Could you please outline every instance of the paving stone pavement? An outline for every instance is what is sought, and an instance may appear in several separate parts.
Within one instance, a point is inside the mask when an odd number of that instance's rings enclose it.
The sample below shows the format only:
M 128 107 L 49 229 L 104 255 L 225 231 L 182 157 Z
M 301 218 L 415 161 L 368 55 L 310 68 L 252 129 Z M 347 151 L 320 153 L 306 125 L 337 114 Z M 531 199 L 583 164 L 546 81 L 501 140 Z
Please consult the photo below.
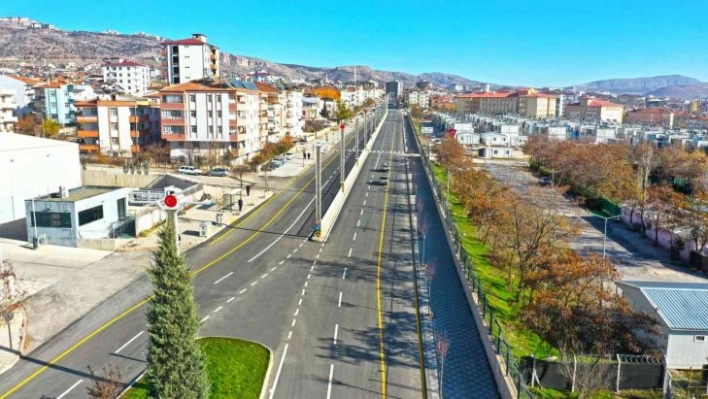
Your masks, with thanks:
M 433 197 L 419 159 L 411 163 L 417 169 L 415 175 L 417 179 L 418 195 L 423 205 L 423 211 L 419 216 L 421 224 L 425 226 L 425 239 L 423 243 L 424 262 L 435 266 L 435 273 L 431 283 L 431 301 L 433 317 L 433 328 L 436 333 L 443 333 L 449 343 L 449 349 L 444 362 L 444 373 L 442 373 L 442 398 L 499 398 L 495 381 L 482 344 L 481 339 L 456 269 Z M 438 353 L 438 365 L 443 363 Z

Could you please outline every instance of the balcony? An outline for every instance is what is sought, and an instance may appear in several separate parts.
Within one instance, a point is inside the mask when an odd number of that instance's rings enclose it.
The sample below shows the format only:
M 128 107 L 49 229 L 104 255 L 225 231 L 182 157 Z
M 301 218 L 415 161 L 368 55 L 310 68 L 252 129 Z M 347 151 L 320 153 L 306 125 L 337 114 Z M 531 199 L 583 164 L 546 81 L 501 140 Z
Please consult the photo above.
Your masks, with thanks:
M 179 126 L 184 126 L 186 121 L 182 118 L 179 119 L 162 119 L 161 122 L 162 125 Z
M 218 55 L 214 53 L 213 52 L 210 56 L 210 59 L 213 61 L 218 61 Z
M 137 117 L 133 115 L 132 114 L 129 118 L 129 122 L 131 123 L 135 123 L 148 122 L 149 120 L 149 116 L 147 115 L 138 115 Z
M 144 149 L 142 146 L 138 145 L 131 145 L 131 152 L 134 154 L 139 153 L 144 151 Z
M 98 119 L 97 115 L 77 115 L 76 118 L 76 122 L 79 123 L 97 123 Z
M 148 130 L 150 129 L 141 129 L 137 130 L 132 130 L 130 131 L 130 135 L 132 138 L 136 138 L 148 136 L 150 131 Z
M 96 130 L 78 130 L 76 135 L 80 138 L 98 138 L 100 133 Z
M 179 134 L 161 132 L 161 138 L 169 142 L 178 141 L 186 141 L 185 134 Z
M 79 144 L 79 148 L 80 152 L 98 152 L 99 150 L 100 149 L 98 144 Z
M 160 105 L 160 109 L 163 110 L 184 110 L 185 106 L 184 107 L 184 103 L 170 103 L 162 102 Z

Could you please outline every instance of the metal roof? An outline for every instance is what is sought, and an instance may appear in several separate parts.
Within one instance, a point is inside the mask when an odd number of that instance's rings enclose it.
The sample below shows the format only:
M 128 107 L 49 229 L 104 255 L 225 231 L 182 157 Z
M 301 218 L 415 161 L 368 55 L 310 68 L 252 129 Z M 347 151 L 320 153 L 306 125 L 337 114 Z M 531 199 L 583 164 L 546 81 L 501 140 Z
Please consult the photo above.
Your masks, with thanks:
M 679 330 L 708 330 L 708 283 L 688 283 L 623 281 L 620 285 L 625 284 L 639 289 L 657 311 L 659 315 L 670 329 Z

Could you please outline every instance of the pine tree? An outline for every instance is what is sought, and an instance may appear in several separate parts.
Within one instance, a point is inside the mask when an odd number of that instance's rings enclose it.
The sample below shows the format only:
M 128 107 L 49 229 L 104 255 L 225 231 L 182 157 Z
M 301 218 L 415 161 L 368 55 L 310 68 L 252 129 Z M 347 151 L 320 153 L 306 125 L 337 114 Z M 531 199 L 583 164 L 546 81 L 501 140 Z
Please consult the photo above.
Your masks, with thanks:
M 174 224 L 168 222 L 160 233 L 160 246 L 154 255 L 154 262 L 148 272 L 151 278 L 154 290 L 154 296 L 147 314 L 148 320 L 149 345 L 147 358 L 148 362 L 146 377 L 149 388 L 149 398 L 204 399 L 208 397 L 209 387 L 205 367 L 205 358 L 196 341 L 199 324 L 197 309 L 193 296 L 190 274 L 184 263 L 184 258 L 177 253 Z

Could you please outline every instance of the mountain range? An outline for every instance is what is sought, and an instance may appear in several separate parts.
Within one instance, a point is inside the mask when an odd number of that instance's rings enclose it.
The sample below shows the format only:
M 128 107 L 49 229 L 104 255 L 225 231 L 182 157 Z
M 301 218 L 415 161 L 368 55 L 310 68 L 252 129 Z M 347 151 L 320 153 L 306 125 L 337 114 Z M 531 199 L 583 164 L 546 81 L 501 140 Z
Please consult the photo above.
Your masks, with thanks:
M 66 31 L 22 17 L 0 17 L 0 64 L 12 65 L 21 62 L 33 63 L 48 62 L 74 62 L 78 64 L 95 63 L 109 57 L 121 57 L 134 58 L 151 65 L 158 65 L 163 38 L 145 33 L 123 34 L 113 31 L 100 32 Z M 220 61 L 223 73 L 241 75 L 258 70 L 264 70 L 274 75 L 290 79 L 324 79 L 343 82 L 358 80 L 372 80 L 381 83 L 393 80 L 401 81 L 406 86 L 411 86 L 420 81 L 427 81 L 438 87 L 446 87 L 455 84 L 471 87 L 481 86 L 483 82 L 455 75 L 438 72 L 434 72 L 417 75 L 399 71 L 376 70 L 364 65 L 328 67 L 317 67 L 273 62 L 259 58 L 222 52 Z M 708 95 L 708 83 L 680 75 L 669 75 L 643 78 L 601 80 L 575 86 L 580 90 L 591 91 L 648 95 L 677 98 L 694 98 Z M 496 84 L 489 84 L 493 88 L 501 87 Z

